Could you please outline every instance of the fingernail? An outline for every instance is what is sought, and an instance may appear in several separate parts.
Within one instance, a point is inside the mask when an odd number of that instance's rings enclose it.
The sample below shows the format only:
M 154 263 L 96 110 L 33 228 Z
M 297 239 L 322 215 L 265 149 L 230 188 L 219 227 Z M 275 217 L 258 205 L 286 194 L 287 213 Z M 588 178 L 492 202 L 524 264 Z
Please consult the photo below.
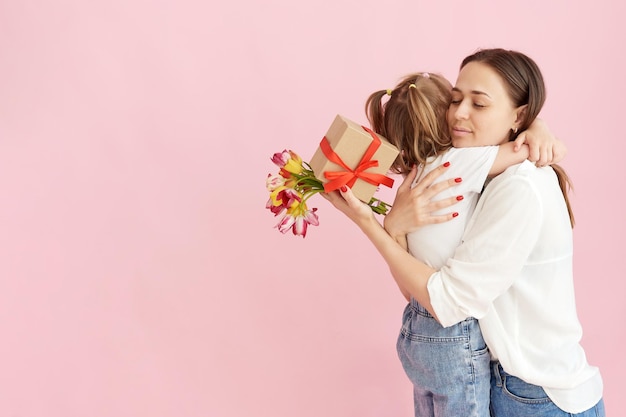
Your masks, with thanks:
M 345 186 L 341 186 L 340 190 L 342 191 L 340 192 L 345 192 L 343 193 L 347 192 L 347 186 L 343 185 Z
M 463 200 L 465 198 L 461 195 L 460 195 L 456 197 L 456 200 L 459 201 Z
M 454 217 L 456 217 L 460 214 L 458 212 L 454 212 L 452 215 Z
M 455 182 L 458 183 L 460 183 L 462 180 L 462 178 L 458 177 L 459 178 L 455 178 Z
M 450 166 L 450 162 L 446 162 L 442 165 L 445 167 L 449 167 Z

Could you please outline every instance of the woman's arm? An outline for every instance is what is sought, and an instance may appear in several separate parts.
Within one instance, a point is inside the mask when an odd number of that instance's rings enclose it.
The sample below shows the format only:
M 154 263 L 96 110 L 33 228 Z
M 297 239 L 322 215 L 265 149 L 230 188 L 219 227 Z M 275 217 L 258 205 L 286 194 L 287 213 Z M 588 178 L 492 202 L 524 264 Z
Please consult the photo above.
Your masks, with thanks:
M 397 238 L 392 237 L 375 218 L 370 208 L 355 197 L 350 189 L 346 188 L 340 192 L 334 192 L 322 195 L 357 224 L 375 246 L 387 263 L 392 274 L 401 292 L 407 300 L 412 296 L 433 314 L 426 285 L 430 276 L 435 270 L 414 258 L 406 249 L 406 233 Z M 454 198 L 431 202 L 429 198 L 446 189 L 458 184 L 454 179 L 432 184 L 447 168 L 445 164 L 436 168 L 423 178 L 418 187 L 410 188 L 415 175 L 415 168 L 410 173 L 399 188 L 398 193 L 402 198 L 415 198 L 424 211 L 417 222 L 420 226 L 428 224 L 440 223 L 454 217 L 452 213 L 444 216 L 433 216 L 429 213 L 444 208 L 459 202 Z M 414 189 L 416 193 L 411 196 Z
M 374 245 L 388 265 L 394 279 L 407 298 L 412 297 L 425 308 L 444 326 L 449 326 L 470 315 L 479 318 L 487 312 L 493 300 L 507 290 L 519 274 L 538 238 L 542 223 L 542 205 L 536 188 L 523 174 L 513 178 L 509 177 L 490 188 L 489 203 L 490 211 L 481 216 L 466 235 L 466 240 L 443 268 L 438 271 L 420 261 L 404 250 L 384 229 L 374 216 L 370 208 L 355 197 L 349 188 L 324 195 L 332 204 L 354 221 Z M 450 181 L 444 181 L 449 187 L 453 185 Z M 434 291 L 432 299 L 429 290 Z
M 374 245 L 387 263 L 396 283 L 407 300 L 412 296 L 423 306 L 436 317 L 430 303 L 430 299 L 427 288 L 428 279 L 435 270 L 417 260 L 400 244 L 389 235 L 377 220 L 368 206 L 356 198 L 349 188 L 345 187 L 341 191 L 323 194 L 334 206 L 355 222 Z

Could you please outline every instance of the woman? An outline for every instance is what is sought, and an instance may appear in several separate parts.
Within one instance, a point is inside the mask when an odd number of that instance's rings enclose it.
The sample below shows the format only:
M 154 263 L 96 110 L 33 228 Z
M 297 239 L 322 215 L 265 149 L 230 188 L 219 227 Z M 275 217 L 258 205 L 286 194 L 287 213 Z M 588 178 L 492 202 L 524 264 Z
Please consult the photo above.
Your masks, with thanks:
M 386 231 L 348 189 L 328 195 L 328 199 L 356 223 L 374 244 L 386 261 L 399 287 L 425 308 L 446 328 L 470 317 L 477 317 L 492 358 L 491 410 L 495 416 L 535 416 L 604 415 L 602 396 L 602 379 L 598 369 L 589 365 L 579 343 L 582 332 L 576 315 L 572 271 L 572 218 L 566 194 L 567 177 L 559 166 L 539 168 L 527 161 L 506 170 L 487 185 L 463 236 L 463 241 L 443 268 L 436 270 L 414 258 L 400 244 L 409 232 L 432 220 L 415 217 L 420 208 L 432 195 L 455 183 L 452 178 L 432 186 L 435 175 L 426 176 L 416 188 L 409 189 L 416 172 L 408 176 L 400 188 L 393 208 L 385 220 Z M 545 88 L 541 74 L 534 61 L 519 52 L 490 49 L 477 52 L 464 60 L 454 89 L 448 119 L 454 145 L 497 145 L 514 139 L 517 131 L 524 130 L 538 114 L 545 99 Z M 448 168 L 443 166 L 432 172 L 439 175 Z M 423 192 L 425 198 L 418 201 L 415 197 Z M 437 221 L 448 220 L 450 216 L 439 217 Z
M 452 84 L 437 73 L 417 72 L 406 76 L 392 89 L 375 91 L 366 100 L 366 112 L 372 128 L 401 150 L 401 155 L 391 167 L 392 171 L 405 177 L 416 165 L 419 178 L 446 161 L 450 165 L 446 175 L 463 176 L 461 183 L 446 196 L 460 202 L 455 206 L 457 221 L 423 227 L 407 235 L 406 244 L 411 255 L 435 268 L 442 267 L 461 242 L 462 235 L 487 178 L 501 173 L 510 166 L 528 159 L 530 147 L 554 149 L 558 152 L 563 145 L 539 125 L 526 135 L 520 135 L 516 142 L 508 142 L 498 146 L 475 146 L 471 143 L 462 143 L 453 148 L 446 117 L 452 97 Z M 489 417 L 490 393 L 490 359 L 477 319 L 470 317 L 455 325 L 444 328 L 420 305 L 413 300 L 405 310 L 401 340 L 398 344 L 398 351 L 404 368 L 413 385 L 415 415 L 421 417 L 461 416 L 468 417 Z M 523 139 L 528 146 L 521 146 Z M 408 301 L 411 295 L 404 293 Z

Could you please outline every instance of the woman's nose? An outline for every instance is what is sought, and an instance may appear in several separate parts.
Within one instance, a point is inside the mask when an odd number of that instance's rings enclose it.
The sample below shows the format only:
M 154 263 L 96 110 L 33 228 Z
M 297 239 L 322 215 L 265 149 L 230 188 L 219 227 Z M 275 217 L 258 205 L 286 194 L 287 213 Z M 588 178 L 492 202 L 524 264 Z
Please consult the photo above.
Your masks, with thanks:
M 455 118 L 460 120 L 467 119 L 469 114 L 468 107 L 464 100 L 463 102 L 459 103 L 453 114 Z

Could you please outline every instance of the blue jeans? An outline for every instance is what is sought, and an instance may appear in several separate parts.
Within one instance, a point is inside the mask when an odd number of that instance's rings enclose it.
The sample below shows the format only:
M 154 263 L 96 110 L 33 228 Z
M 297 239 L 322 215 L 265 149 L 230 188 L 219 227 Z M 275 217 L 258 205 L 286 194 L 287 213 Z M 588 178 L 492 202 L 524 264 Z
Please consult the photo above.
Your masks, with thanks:
M 412 299 L 404 311 L 402 328 L 397 343 L 398 355 L 405 371 L 414 386 L 415 417 L 489 417 L 490 385 L 490 357 L 477 320 L 473 318 L 469 318 L 462 322 L 444 329 L 426 310 Z
M 574 414 L 566 412 L 558 408 L 550 399 L 541 387 L 527 383 L 520 379 L 505 372 L 499 362 L 492 362 L 491 412 L 493 417 L 524 417 L 528 416 L 539 417 L 605 417 L 604 403 L 602 399 L 592 408 L 581 413 Z

